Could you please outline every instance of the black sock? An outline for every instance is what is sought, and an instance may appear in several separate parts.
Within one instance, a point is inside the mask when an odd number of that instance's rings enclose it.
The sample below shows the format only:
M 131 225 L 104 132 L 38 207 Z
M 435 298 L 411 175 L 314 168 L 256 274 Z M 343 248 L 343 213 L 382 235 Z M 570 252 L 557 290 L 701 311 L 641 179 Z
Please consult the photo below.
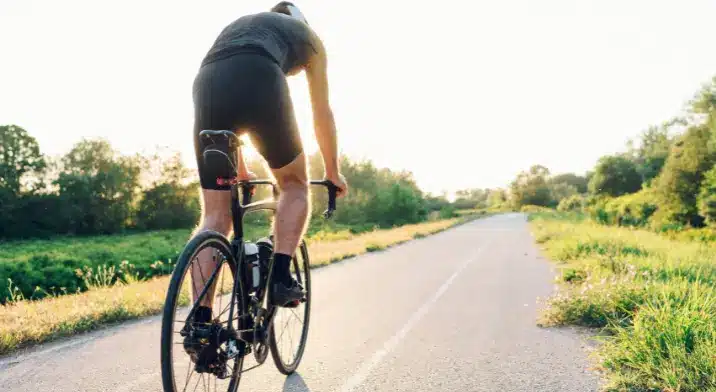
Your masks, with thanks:
M 290 269 L 290 265 L 292 257 L 288 255 L 279 253 L 274 253 L 273 258 L 274 262 L 273 269 L 273 276 L 276 281 L 280 282 L 286 285 L 290 284 L 291 280 Z
M 212 314 L 212 310 L 210 307 L 200 306 L 196 309 L 196 310 L 194 314 L 194 321 L 200 323 L 208 323 L 211 319 Z

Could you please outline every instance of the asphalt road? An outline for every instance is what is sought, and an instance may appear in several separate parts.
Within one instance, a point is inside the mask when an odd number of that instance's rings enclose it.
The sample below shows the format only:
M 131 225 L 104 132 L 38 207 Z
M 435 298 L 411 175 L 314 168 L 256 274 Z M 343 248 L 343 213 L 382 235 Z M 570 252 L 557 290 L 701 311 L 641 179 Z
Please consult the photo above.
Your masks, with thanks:
M 553 289 L 551 265 L 539 255 L 522 214 L 508 214 L 480 220 L 422 239 L 352 259 L 313 271 L 313 304 L 307 349 L 297 373 L 287 378 L 276 371 L 270 358 L 263 366 L 244 375 L 239 391 L 355 392 L 360 391 L 560 391 L 577 392 L 598 390 L 598 377 L 589 370 L 588 347 L 583 338 L 570 330 L 539 328 L 535 323 L 539 297 L 547 297 Z M 151 317 L 38 348 L 0 359 L 0 390 L 7 392 L 55 391 L 59 392 L 96 391 L 108 392 L 161 391 L 159 352 L 160 318 Z

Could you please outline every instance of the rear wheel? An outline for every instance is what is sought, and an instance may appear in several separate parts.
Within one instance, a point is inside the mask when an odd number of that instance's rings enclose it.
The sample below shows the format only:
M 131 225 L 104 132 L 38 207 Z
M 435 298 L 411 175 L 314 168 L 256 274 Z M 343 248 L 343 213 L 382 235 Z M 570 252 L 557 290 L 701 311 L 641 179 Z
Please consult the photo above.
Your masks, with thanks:
M 221 391 L 236 392 L 240 381 L 246 347 L 245 342 L 231 338 L 227 331 L 230 324 L 235 331 L 243 329 L 238 316 L 245 314 L 245 301 L 242 294 L 237 295 L 233 303 L 233 315 L 229 321 L 229 315 L 232 304 L 231 297 L 234 281 L 234 274 L 238 271 L 229 243 L 222 234 L 206 231 L 198 234 L 190 240 L 179 257 L 170 281 L 163 314 L 161 336 L 161 363 L 164 392 L 195 391 Z M 212 303 L 210 320 L 194 320 L 189 314 L 191 310 L 197 308 L 200 303 Z M 193 292 L 201 293 L 208 282 L 212 282 L 216 293 L 212 302 L 208 302 L 208 291 L 194 300 Z M 239 278 L 238 292 L 243 293 Z M 203 267 L 199 269 L 199 256 Z
M 280 372 L 286 375 L 295 372 L 302 358 L 305 348 L 308 332 L 310 315 L 311 295 L 310 264 L 307 247 L 304 240 L 299 247 L 291 264 L 291 274 L 304 288 L 306 292 L 306 300 L 291 308 L 275 307 L 276 313 L 270 329 L 269 338 L 269 346 L 275 365 Z

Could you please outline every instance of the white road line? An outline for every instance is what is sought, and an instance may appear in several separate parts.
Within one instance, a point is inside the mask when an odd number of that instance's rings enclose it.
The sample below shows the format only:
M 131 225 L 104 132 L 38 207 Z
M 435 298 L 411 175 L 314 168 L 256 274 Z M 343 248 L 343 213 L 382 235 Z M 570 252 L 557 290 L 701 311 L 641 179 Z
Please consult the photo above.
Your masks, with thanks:
M 475 251 L 471 257 L 458 266 L 456 270 L 424 304 L 419 309 L 415 311 L 399 331 L 383 344 L 383 347 L 374 353 L 370 359 L 362 364 L 358 369 L 343 385 L 340 389 L 341 392 L 349 392 L 363 383 L 370 373 L 397 345 L 437 301 L 447 290 L 460 273 L 481 254 L 485 246 Z

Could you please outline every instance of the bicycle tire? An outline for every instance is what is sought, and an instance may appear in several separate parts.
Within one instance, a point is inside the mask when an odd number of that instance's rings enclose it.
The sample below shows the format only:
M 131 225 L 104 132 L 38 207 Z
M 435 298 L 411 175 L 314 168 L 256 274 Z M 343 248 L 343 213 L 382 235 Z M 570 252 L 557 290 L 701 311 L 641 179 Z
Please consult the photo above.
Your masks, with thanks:
M 178 392 L 175 383 L 174 371 L 172 362 L 174 345 L 172 341 L 175 334 L 174 327 L 174 314 L 178 300 L 179 292 L 191 261 L 198 252 L 210 246 L 219 249 L 227 258 L 233 276 L 237 273 L 241 274 L 240 268 L 236 268 L 237 263 L 234 257 L 229 243 L 225 236 L 215 231 L 203 231 L 192 238 L 186 245 L 178 258 L 168 286 L 163 313 L 161 332 L 161 362 L 162 380 L 164 392 Z M 227 392 L 237 392 L 244 360 L 243 355 L 238 355 L 235 361 Z M 239 295 L 236 300 L 236 317 L 245 313 L 246 300 L 241 279 L 239 279 Z M 238 344 L 246 344 L 240 340 Z
M 301 262 L 305 278 L 304 287 L 306 291 L 306 298 L 302 330 L 300 342 L 297 351 L 295 359 L 292 363 L 287 364 L 282 359 L 278 349 L 274 327 L 276 323 L 272 323 L 269 335 L 269 346 L 274 363 L 281 374 L 288 375 L 294 373 L 299 365 L 305 350 L 309 327 L 310 317 L 311 294 L 310 261 L 308 251 L 305 241 L 302 241 L 296 254 L 301 254 L 302 261 Z M 294 257 L 294 269 L 298 267 Z

